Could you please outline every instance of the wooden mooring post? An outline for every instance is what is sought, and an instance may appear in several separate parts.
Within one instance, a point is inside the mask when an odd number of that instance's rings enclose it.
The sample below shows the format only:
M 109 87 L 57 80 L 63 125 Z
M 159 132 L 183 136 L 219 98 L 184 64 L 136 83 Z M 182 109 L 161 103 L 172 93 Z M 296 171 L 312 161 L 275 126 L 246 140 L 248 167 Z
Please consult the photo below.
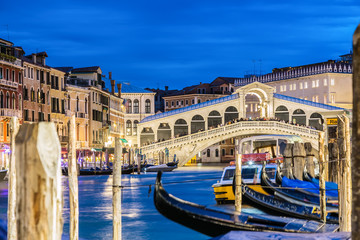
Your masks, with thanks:
M 69 191 L 70 213 L 70 239 L 75 240 L 79 239 L 79 212 L 78 189 L 78 173 L 77 169 L 76 148 L 76 128 L 75 115 L 73 114 L 70 119 L 68 128 L 69 132 L 69 136 L 68 153 L 69 154 L 68 161 L 68 175 Z
M 319 152 L 318 157 L 319 155 L 319 181 L 320 201 L 320 211 L 321 219 L 325 224 L 326 220 L 326 200 L 325 181 L 325 164 L 324 143 L 324 132 L 319 132 L 319 140 L 318 144 Z
M 285 148 L 284 151 L 284 162 L 282 170 L 282 175 L 287 177 L 288 178 L 293 175 L 292 169 L 293 167 L 293 158 L 292 160 L 293 152 L 293 143 L 287 143 Z
M 13 117 L 12 119 L 11 117 L 10 128 L 10 146 L 11 152 L 9 165 L 8 176 L 8 231 L 7 236 L 8 240 L 16 240 L 17 238 L 16 225 L 16 173 L 15 142 L 15 137 L 19 129 L 19 122 L 17 117 Z
M 240 213 L 241 212 L 242 204 L 242 185 L 241 187 L 242 181 L 241 171 L 242 167 L 242 159 L 240 151 L 239 143 L 239 139 L 236 139 L 235 142 L 235 166 L 236 164 L 235 171 L 235 186 L 236 184 L 235 191 L 235 211 L 239 212 Z
M 315 151 L 310 142 L 306 142 L 305 144 L 304 142 L 304 146 L 306 154 L 306 163 L 305 163 L 307 171 L 311 176 L 311 177 L 315 177 L 315 173 L 314 168 L 315 170 L 314 160 L 313 160 L 315 155 Z
M 352 207 L 352 239 L 354 240 L 360 238 L 360 26 L 359 24 L 353 36 L 353 122 L 352 129 L 353 127 L 352 152 Z
M 26 240 L 49 240 L 60 240 L 62 232 L 62 212 L 63 204 L 61 180 L 61 149 L 59 140 L 54 123 L 41 122 L 34 124 L 23 124 L 20 128 L 15 140 L 16 178 L 16 199 L 17 239 Z
M 328 144 L 329 154 L 329 181 L 337 183 L 339 183 L 339 148 L 337 142 L 333 142 Z
M 303 176 L 305 164 L 306 150 L 305 152 L 304 144 L 299 142 L 295 142 L 293 148 L 293 167 L 294 177 L 295 175 L 296 179 L 303 180 Z
M 119 137 L 115 137 L 115 149 L 114 153 L 113 172 L 113 239 L 116 240 L 120 240 L 122 239 L 121 212 L 122 211 L 121 206 L 121 168 L 122 162 L 121 164 L 122 148 L 121 143 Z

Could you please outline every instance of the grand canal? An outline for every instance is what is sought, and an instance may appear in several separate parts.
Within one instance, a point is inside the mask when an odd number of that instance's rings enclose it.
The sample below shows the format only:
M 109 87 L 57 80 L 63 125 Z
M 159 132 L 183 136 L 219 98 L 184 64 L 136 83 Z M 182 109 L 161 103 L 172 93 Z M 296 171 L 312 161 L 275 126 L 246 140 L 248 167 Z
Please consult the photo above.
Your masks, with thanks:
M 181 239 L 209 239 L 209 237 L 189 229 L 171 221 L 162 216 L 155 208 L 153 202 L 153 193 L 156 173 L 145 173 L 147 174 L 122 175 L 123 193 L 122 210 L 122 223 L 123 239 L 154 239 L 161 240 L 170 239 L 174 240 Z M 112 239 L 112 176 L 79 176 L 79 197 L 80 205 L 79 234 L 82 239 Z M 201 204 L 215 207 L 215 201 L 211 185 L 217 181 L 220 177 L 222 172 L 222 167 L 203 167 L 182 167 L 172 172 L 163 174 L 163 181 L 165 189 L 170 193 L 182 199 Z M 69 230 L 69 208 L 67 178 L 63 176 L 64 196 L 64 225 L 63 231 L 66 236 Z M 0 182 L 0 219 L 6 219 L 7 203 L 7 182 Z

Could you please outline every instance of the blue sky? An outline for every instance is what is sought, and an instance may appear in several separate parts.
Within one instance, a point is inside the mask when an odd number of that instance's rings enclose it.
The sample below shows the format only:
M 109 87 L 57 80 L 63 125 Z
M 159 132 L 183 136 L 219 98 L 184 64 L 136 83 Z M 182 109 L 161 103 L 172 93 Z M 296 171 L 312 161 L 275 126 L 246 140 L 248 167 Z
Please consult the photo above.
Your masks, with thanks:
M 17 45 L 22 46 L 27 54 L 44 51 L 49 55 L 47 64 L 51 66 L 72 66 L 77 67 L 100 66 L 105 74 L 112 70 L 114 79 L 120 82 L 128 82 L 139 87 L 163 88 L 167 85 L 172 89 L 178 89 L 201 82 L 210 82 L 218 76 L 233 77 L 240 77 L 248 73 L 268 73 L 274 68 L 307 64 L 335 59 L 340 55 L 350 52 L 352 44 L 352 35 L 360 21 L 360 0 L 327 1 L 323 0 L 284 1 L 258 0 L 249 1 L 241 0 L 214 1 L 210 0 L 184 0 L 158 1 L 154 0 L 110 1 L 87 0 L 83 1 L 68 0 L 58 1 L 21 1 L 2 1 L 0 11 L 0 38 L 9 39 Z

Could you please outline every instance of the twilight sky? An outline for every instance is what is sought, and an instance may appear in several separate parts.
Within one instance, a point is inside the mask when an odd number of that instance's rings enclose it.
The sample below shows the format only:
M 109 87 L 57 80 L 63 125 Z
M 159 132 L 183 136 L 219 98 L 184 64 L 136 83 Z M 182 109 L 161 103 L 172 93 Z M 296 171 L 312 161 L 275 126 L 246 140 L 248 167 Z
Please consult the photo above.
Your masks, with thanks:
M 82 1 L 74 0 L 51 1 L 47 0 L 27 1 L 18 1 L 2 1 L 0 9 L 0 38 L 8 39 L 24 49 L 27 54 L 44 51 L 48 52 L 47 64 L 51 66 L 72 66 L 77 67 L 100 66 L 105 75 L 112 70 L 114 79 L 141 87 L 163 88 L 167 85 L 172 89 L 178 89 L 201 82 L 210 82 L 219 76 L 230 77 L 241 77 L 245 74 L 271 72 L 272 68 L 301 65 L 336 59 L 342 54 L 348 53 L 352 46 L 352 35 L 360 21 L 360 0 L 305 0 L 299 1 L 247 0 L 226 0 L 222 1 L 204 0 L 127 0 L 110 1 L 86 0 Z

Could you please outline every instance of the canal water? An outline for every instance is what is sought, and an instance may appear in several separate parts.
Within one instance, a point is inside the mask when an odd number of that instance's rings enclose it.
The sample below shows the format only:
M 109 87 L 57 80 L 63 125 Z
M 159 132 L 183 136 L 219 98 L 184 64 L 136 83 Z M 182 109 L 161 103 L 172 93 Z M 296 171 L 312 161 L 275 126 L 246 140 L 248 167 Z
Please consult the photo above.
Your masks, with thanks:
M 122 227 L 123 239 L 142 239 L 146 240 L 154 239 L 158 240 L 209 239 L 209 237 L 169 220 L 161 215 L 156 209 L 153 203 L 153 196 L 156 173 L 147 173 L 139 175 L 135 174 L 129 175 L 122 175 L 123 194 L 122 209 Z M 79 234 L 82 239 L 112 239 L 112 176 L 79 176 Z M 163 174 L 162 181 L 166 190 L 175 196 L 185 200 L 204 205 L 215 207 L 215 202 L 213 192 L 211 185 L 220 179 L 223 167 L 208 167 L 200 166 L 198 167 L 182 167 L 171 172 Z M 68 236 L 69 228 L 69 199 L 67 178 L 63 176 L 64 202 L 64 222 L 63 233 Z M 7 203 L 7 182 L 0 182 L 0 219 L 6 219 Z

